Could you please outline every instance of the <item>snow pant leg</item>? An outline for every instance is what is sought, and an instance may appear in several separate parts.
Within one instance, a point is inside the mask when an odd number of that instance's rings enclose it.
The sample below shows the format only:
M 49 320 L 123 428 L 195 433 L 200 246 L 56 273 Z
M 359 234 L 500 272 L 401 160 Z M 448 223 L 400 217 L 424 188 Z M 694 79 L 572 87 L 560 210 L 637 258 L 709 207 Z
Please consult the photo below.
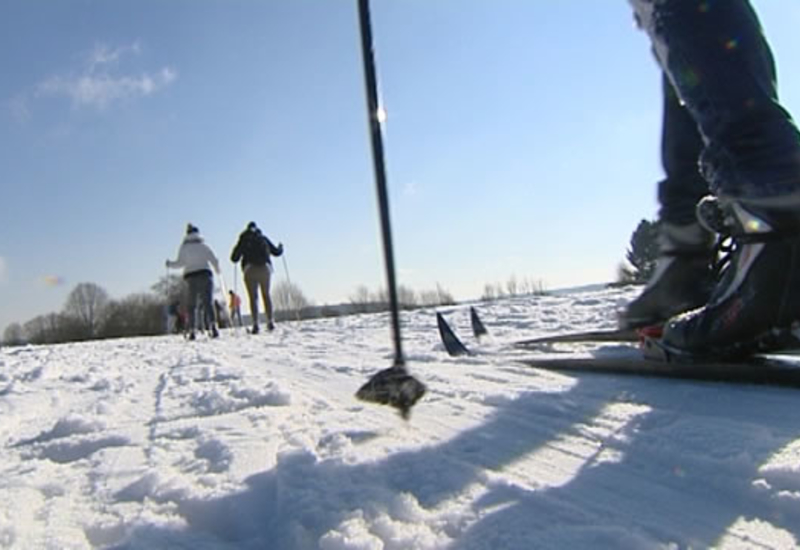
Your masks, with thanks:
M 269 293 L 270 281 L 270 271 L 268 266 L 262 266 L 248 265 L 245 269 L 245 283 L 247 290 L 254 324 L 258 324 L 258 291 L 261 290 L 266 316 L 268 322 L 272 320 L 272 305 Z
M 274 322 L 273 313 L 273 308 L 270 289 L 271 283 L 271 270 L 269 266 L 264 269 L 264 273 L 259 280 L 259 284 L 261 289 L 265 312 L 268 324 Z
M 702 173 L 715 194 L 736 198 L 754 199 L 785 196 L 800 191 L 800 137 L 789 115 L 778 103 L 773 58 L 755 13 L 747 0 L 731 0 L 698 2 L 694 0 L 630 0 L 639 22 L 649 35 L 660 64 L 697 124 L 705 144 L 700 161 Z
M 658 196 L 660 207 L 659 220 L 676 225 L 686 225 L 696 222 L 696 203 L 709 192 L 708 184 L 700 173 L 699 160 L 703 146 L 703 142 L 694 119 L 685 107 L 681 105 L 669 79 L 664 75 L 662 80 L 663 96 L 663 114 L 661 152 L 661 158 L 666 177 L 658 184 Z
M 258 325 L 259 310 L 258 299 L 258 283 L 255 271 L 257 266 L 247 265 L 243 271 L 245 287 L 247 292 L 252 320 L 253 325 Z
M 188 284 L 189 298 L 188 302 L 189 306 L 189 326 L 192 332 L 197 328 L 197 309 L 198 305 L 202 307 L 203 317 L 203 325 L 201 328 L 209 329 L 214 326 L 214 313 L 212 300 L 213 292 L 213 278 L 209 271 L 193 272 L 185 277 Z
M 201 295 L 202 290 L 199 283 L 198 276 L 194 274 L 192 274 L 185 278 L 188 285 L 188 327 L 191 333 L 195 332 L 197 321 L 197 307 L 202 302 Z
M 238 326 L 242 326 L 242 320 L 240 308 L 230 308 L 229 313 L 231 321 L 231 326 L 234 326 L 238 319 Z
M 198 283 L 200 287 L 199 291 L 203 309 L 204 323 L 204 328 L 209 330 L 215 327 L 215 309 L 213 303 L 213 278 L 211 273 L 207 273 L 205 277 L 200 277 Z

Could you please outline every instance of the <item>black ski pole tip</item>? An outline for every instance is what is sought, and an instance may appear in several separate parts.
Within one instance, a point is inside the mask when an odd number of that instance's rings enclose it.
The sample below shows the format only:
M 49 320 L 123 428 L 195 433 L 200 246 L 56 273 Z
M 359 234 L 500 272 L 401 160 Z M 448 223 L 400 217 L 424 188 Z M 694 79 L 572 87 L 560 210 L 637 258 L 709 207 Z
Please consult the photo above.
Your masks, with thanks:
M 410 416 L 410 409 L 426 394 L 426 388 L 424 384 L 409 374 L 406 368 L 396 366 L 380 371 L 371 377 L 356 393 L 356 397 L 363 401 L 386 405 L 397 408 L 402 418 L 407 420 Z

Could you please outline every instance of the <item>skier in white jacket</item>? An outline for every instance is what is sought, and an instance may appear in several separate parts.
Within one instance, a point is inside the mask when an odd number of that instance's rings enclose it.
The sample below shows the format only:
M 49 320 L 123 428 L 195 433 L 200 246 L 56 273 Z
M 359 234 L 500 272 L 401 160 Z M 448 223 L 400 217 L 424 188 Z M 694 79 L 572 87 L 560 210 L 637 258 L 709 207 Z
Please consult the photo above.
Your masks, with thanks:
M 184 271 L 183 276 L 187 282 L 189 290 L 189 299 L 188 299 L 190 339 L 195 340 L 195 334 L 197 313 L 196 311 L 198 304 L 202 306 L 204 325 L 211 330 L 211 336 L 215 338 L 219 335 L 216 323 L 212 299 L 213 293 L 213 277 L 212 270 L 219 275 L 220 269 L 218 259 L 200 235 L 198 228 L 191 224 L 187 224 L 186 235 L 180 247 L 177 260 L 166 260 L 166 267 L 171 268 L 183 267 Z

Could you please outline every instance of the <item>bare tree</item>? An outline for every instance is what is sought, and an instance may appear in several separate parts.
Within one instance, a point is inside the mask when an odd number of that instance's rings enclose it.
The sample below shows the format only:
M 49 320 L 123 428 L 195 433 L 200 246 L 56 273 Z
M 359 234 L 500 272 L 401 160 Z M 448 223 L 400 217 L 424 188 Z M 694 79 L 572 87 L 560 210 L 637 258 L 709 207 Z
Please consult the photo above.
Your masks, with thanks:
M 23 327 L 24 335 L 25 340 L 31 343 L 40 344 L 44 344 L 57 343 L 65 341 L 64 332 L 65 334 L 63 316 L 59 314 L 52 313 L 38 316 L 26 322 Z
M 18 323 L 15 322 L 8 325 L 4 331 L 3 344 L 11 346 L 21 345 L 25 343 L 25 340 L 22 326 Z
M 63 313 L 76 322 L 82 336 L 86 338 L 92 338 L 97 335 L 102 317 L 103 311 L 109 301 L 109 297 L 106 291 L 98 285 L 93 283 L 79 283 L 68 296 Z
M 415 291 L 412 289 L 403 285 L 398 285 L 397 290 L 397 298 L 399 307 L 404 308 L 413 308 L 418 306 L 418 299 Z
M 353 311 L 357 313 L 364 313 L 368 311 L 371 299 L 368 287 L 360 284 L 349 298 L 350 303 L 353 307 Z
M 163 298 L 166 303 L 172 303 L 180 301 L 187 292 L 187 283 L 181 276 L 174 274 L 170 274 L 160 278 L 156 283 L 151 286 L 152 292 L 157 296 Z
M 389 305 L 389 294 L 386 289 L 381 287 L 376 290 L 372 295 L 371 301 L 374 306 L 376 311 L 384 310 L 388 309 Z
M 546 295 L 548 292 L 546 288 L 545 282 L 540 279 L 535 281 L 531 281 L 531 293 L 535 295 L 540 295 L 538 296 Z
M 430 290 L 420 291 L 419 296 L 419 305 L 425 307 L 430 306 L 451 305 L 456 304 L 452 294 L 446 290 L 438 283 L 435 290 Z
M 515 275 L 512 275 L 508 280 L 506 284 L 506 288 L 509 296 L 517 296 L 519 293 L 519 284 L 517 279 Z
M 160 297 L 153 294 L 141 293 L 130 295 L 118 301 L 110 301 L 105 308 L 103 325 L 99 331 L 98 336 L 106 338 L 133 336 L 145 336 L 163 334 L 165 330 L 165 309 Z
M 311 305 L 310 301 L 306 298 L 301 289 L 296 285 L 285 280 L 276 284 L 271 290 L 273 305 L 276 311 L 291 311 L 298 312 L 304 308 Z
M 445 289 L 439 284 L 437 282 L 436 290 L 438 297 L 439 305 L 453 305 L 457 303 L 452 293 Z

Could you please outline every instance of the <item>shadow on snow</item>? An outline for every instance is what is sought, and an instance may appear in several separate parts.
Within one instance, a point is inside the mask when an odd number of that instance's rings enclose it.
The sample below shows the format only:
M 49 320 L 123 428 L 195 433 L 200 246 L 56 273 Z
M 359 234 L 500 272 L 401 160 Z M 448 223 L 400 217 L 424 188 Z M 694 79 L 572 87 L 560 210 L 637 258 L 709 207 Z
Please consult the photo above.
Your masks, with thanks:
M 485 485 L 485 492 L 466 505 L 474 521 L 448 527 L 452 549 L 606 547 L 638 548 L 673 542 L 681 546 L 710 547 L 741 517 L 763 519 L 800 537 L 800 512 L 787 513 L 792 504 L 781 505 L 770 491 L 758 488 L 753 482 L 765 476 L 757 470 L 769 457 L 800 436 L 800 420 L 795 413 L 796 392 L 785 390 L 585 375 L 566 393 L 529 393 L 497 405 L 497 411 L 486 422 L 438 445 L 396 453 L 374 463 L 349 465 L 334 461 L 320 461 L 310 453 L 298 452 L 282 456 L 274 469 L 248 477 L 246 490 L 216 499 L 186 499 L 177 501 L 177 511 L 189 525 L 185 530 L 143 525 L 134 529 L 115 549 L 147 548 L 167 544 L 171 547 L 317 549 L 322 535 L 339 526 L 356 509 L 367 515 L 392 510 L 400 493 L 412 494 L 426 510 L 463 495 L 475 482 Z M 551 446 L 566 435 L 577 435 L 610 404 L 624 402 L 650 407 L 650 411 L 635 417 L 622 438 L 608 443 L 618 451 L 618 460 L 587 463 L 560 486 L 528 489 L 487 477 L 486 470 L 498 472 L 536 451 Z

